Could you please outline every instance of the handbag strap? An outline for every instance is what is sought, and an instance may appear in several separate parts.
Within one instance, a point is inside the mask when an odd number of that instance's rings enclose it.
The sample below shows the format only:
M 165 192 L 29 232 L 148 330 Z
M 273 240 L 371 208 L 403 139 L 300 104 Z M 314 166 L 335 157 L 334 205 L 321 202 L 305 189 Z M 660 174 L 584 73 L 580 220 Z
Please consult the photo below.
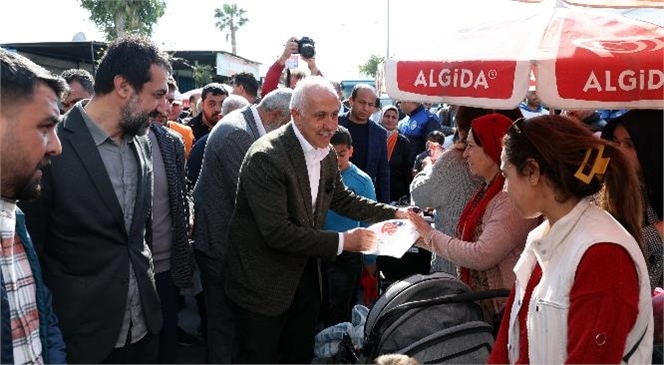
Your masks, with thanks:
M 647 331 L 648 326 L 646 326 L 646 328 L 643 333 L 640 337 L 636 343 L 632 348 L 622 359 L 623 362 L 628 363 L 628 361 L 631 357 L 636 351 L 638 347 L 642 341 Z

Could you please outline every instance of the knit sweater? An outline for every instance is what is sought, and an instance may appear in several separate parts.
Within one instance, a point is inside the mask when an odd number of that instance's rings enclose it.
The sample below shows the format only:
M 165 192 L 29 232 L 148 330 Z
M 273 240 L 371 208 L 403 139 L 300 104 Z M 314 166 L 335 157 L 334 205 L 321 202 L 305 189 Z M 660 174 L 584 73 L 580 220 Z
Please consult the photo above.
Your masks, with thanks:
M 482 181 L 479 177 L 473 177 L 463 156 L 463 150 L 453 148 L 444 152 L 433 166 L 429 166 L 415 176 L 410 186 L 411 197 L 414 204 L 421 207 L 430 207 L 435 209 L 435 228 L 444 233 L 451 236 L 456 236 L 459 218 L 466 204 L 477 190 L 481 187 Z M 441 271 L 456 275 L 455 265 L 434 252 L 435 256 L 432 260 L 431 272 Z
M 459 218 L 465 206 L 482 184 L 481 178 L 472 176 L 466 161 L 463 157 L 463 151 L 458 149 L 450 149 L 445 151 L 432 167 L 427 167 L 415 176 L 410 186 L 410 192 L 414 204 L 420 207 L 430 207 L 436 209 L 435 228 L 448 235 L 455 236 Z

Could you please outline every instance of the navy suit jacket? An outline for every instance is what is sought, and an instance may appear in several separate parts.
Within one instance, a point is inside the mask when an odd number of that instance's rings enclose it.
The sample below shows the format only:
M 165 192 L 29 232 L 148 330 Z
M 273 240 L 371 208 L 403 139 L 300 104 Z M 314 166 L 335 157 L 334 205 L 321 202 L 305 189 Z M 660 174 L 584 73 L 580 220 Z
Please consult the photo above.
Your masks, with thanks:
M 375 187 L 377 200 L 384 203 L 390 203 L 390 169 L 387 157 L 387 132 L 383 127 L 369 119 L 369 136 L 368 141 L 369 145 L 367 151 L 367 164 L 365 173 L 372 179 Z M 348 113 L 339 117 L 339 124 L 347 128 L 349 123 L 351 123 L 348 119 Z M 352 143 L 355 145 L 355 141 Z

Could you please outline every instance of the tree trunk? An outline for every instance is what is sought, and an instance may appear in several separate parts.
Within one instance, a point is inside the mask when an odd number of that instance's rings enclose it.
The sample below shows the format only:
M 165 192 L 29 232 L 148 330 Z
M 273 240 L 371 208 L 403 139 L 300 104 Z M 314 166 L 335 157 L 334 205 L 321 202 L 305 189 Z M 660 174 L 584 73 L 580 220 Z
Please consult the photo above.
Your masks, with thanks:
M 117 38 L 118 38 L 122 37 L 125 33 L 125 28 L 126 30 L 125 23 L 125 14 L 121 13 L 122 12 L 117 12 L 115 15 L 115 23 Z
M 233 19 L 231 19 L 230 30 L 231 38 L 232 52 L 235 56 L 236 52 L 236 28 L 234 24 Z

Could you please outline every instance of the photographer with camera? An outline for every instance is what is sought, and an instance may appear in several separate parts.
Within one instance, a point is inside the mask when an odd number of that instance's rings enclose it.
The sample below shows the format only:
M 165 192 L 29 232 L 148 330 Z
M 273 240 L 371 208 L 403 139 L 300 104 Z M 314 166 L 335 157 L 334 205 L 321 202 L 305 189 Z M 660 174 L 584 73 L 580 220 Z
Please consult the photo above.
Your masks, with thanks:
M 282 54 L 268 70 L 264 79 L 261 91 L 261 95 L 265 95 L 278 87 L 280 77 L 290 56 L 294 54 L 300 54 L 302 58 L 307 64 L 311 75 L 316 76 L 322 76 L 322 75 L 316 64 L 315 57 L 315 52 L 314 41 L 308 37 L 303 37 L 299 40 L 294 37 L 290 37 L 286 43 Z M 293 72 L 287 71 L 287 77 L 285 82 L 287 87 L 294 89 L 298 81 L 306 77 L 306 74 L 300 70 L 293 70 Z

